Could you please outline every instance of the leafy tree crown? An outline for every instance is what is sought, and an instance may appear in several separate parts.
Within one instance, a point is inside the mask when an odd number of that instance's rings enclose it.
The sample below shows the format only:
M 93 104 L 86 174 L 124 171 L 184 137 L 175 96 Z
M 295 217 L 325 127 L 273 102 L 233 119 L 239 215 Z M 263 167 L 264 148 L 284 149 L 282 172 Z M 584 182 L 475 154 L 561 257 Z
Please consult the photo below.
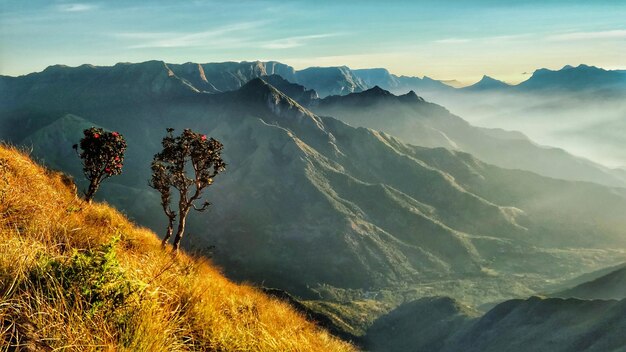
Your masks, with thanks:
M 169 187 L 172 186 L 182 191 L 188 190 L 192 185 L 199 191 L 211 185 L 215 176 L 225 169 L 226 165 L 221 157 L 223 146 L 220 142 L 203 134 L 198 133 L 186 128 L 180 136 L 173 136 L 173 129 L 167 129 L 167 133 L 162 142 L 163 149 L 160 153 L 156 154 L 152 165 L 153 175 L 151 182 L 153 186 L 169 195 Z M 186 171 L 189 164 L 193 170 L 195 177 L 189 177 Z
M 121 174 L 124 161 L 124 155 L 127 145 L 123 136 L 117 132 L 106 132 L 101 128 L 94 127 L 84 130 L 84 136 L 80 141 L 80 149 L 81 147 L 80 157 L 83 161 L 83 172 L 88 179 L 105 178 L 112 176 Z

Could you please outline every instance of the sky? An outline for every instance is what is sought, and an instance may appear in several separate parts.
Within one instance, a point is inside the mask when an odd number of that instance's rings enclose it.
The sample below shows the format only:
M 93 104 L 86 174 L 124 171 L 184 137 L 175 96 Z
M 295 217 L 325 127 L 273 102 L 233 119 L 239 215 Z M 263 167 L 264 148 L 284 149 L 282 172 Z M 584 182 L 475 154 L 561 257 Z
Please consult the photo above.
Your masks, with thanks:
M 471 0 L 355 1 L 343 0 L 289 1 L 283 0 L 213 1 L 209 0 L 147 1 L 115 0 L 87 1 L 0 0 L 0 74 L 16 76 L 42 70 L 53 63 L 74 66 L 82 64 L 112 65 L 118 62 L 138 62 L 156 59 L 172 63 L 271 60 L 279 61 L 300 69 L 311 66 L 347 66 L 351 68 L 384 67 L 396 74 L 458 81 L 468 85 L 487 75 L 512 83 L 523 81 L 537 68 L 558 69 L 565 65 L 589 64 L 609 69 L 626 69 L 626 0 L 545 0 L 541 1 Z

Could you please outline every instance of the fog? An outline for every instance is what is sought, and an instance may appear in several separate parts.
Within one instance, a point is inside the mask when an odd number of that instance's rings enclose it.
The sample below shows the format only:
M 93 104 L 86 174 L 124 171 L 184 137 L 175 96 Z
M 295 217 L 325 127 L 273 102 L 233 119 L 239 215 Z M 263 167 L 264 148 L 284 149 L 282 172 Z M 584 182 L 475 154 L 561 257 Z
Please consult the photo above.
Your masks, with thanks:
M 442 105 L 451 111 L 477 126 L 521 131 L 537 143 L 562 148 L 575 155 L 584 157 L 612 168 L 626 167 L 626 100 L 624 95 L 595 93 L 562 93 L 550 92 L 545 94 L 531 93 L 491 93 L 487 92 L 469 93 L 438 93 L 426 92 L 422 94 L 426 99 Z

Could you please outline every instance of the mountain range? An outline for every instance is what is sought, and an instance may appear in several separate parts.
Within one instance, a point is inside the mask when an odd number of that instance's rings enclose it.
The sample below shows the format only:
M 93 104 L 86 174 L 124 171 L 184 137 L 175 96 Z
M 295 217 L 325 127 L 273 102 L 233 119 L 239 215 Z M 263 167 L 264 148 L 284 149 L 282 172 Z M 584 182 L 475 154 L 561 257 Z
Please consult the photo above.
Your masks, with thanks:
M 404 95 L 397 96 L 376 86 L 364 92 L 324 98 L 312 105 L 311 110 L 321 115 L 333 116 L 354 126 L 366 127 L 386 132 L 414 145 L 429 147 L 441 147 L 468 152 L 487 162 L 506 168 L 529 170 L 542 175 L 563 179 L 587 181 L 613 186 L 626 187 L 626 178 L 620 173 L 588 160 L 574 156 L 561 149 L 538 145 L 521 133 L 491 128 L 476 127 L 440 106 L 424 100 L 412 91 Z
M 444 295 L 478 306 L 515 297 L 527 297 L 555 283 L 623 261 L 626 247 L 626 189 L 619 187 L 620 179 L 593 163 L 537 146 L 521 134 L 475 127 L 411 92 L 399 97 L 381 88 L 368 89 L 364 79 L 353 79 L 354 72 L 338 67 L 318 74 L 303 73 L 277 63 L 245 63 L 171 65 L 157 60 L 138 64 L 119 64 L 111 67 L 81 66 L 75 68 L 56 66 L 22 77 L 0 77 L 0 138 L 18 144 L 32 146 L 33 154 L 54 168 L 70 172 L 83 187 L 79 161 L 70 149 L 86 126 L 99 126 L 122 133 L 129 143 L 124 174 L 108 180 L 98 197 L 110 202 L 139 222 L 160 232 L 165 228 L 156 194 L 147 187 L 149 164 L 167 127 L 197 129 L 223 142 L 228 171 L 217 179 L 208 194 L 214 206 L 207 214 L 192 214 L 185 247 L 200 250 L 215 244 L 214 259 L 229 277 L 280 288 L 308 301 L 327 300 L 321 292 L 351 293 L 358 301 L 399 291 L 407 302 L 420 297 Z M 525 149 L 539 161 L 562 162 L 591 174 L 597 183 L 558 179 L 541 175 L 548 167 L 533 172 L 493 165 L 504 161 L 487 160 L 491 149 L 506 150 L 513 163 L 532 162 L 513 153 Z M 539 302 L 518 300 L 485 316 L 482 324 L 511 316 L 502 312 L 527 311 Z M 448 301 L 442 302 L 444 312 L 453 312 L 450 325 L 472 327 Z M 354 126 L 371 124 L 390 127 L 396 136 L 378 130 Z M 563 307 L 566 316 L 570 306 L 547 299 L 546 307 Z M 330 92 L 351 90 L 350 95 L 317 98 Z M 401 134 L 407 123 L 419 135 Z M 299 82 L 314 81 L 320 83 L 296 86 L 289 78 Z M 340 83 L 330 76 L 352 81 L 353 85 Z M 472 332 L 475 341 L 491 338 Z M 617 308 L 601 305 L 602 312 Z M 377 314 L 396 307 L 388 306 Z M 597 346 L 611 346 L 610 341 Z

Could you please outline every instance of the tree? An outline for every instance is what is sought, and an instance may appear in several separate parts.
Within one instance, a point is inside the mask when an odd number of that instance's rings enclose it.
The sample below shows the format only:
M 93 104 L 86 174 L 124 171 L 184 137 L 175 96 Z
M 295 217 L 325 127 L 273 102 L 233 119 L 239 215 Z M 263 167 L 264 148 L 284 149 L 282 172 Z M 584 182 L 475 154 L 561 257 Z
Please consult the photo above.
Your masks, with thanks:
M 78 145 L 81 150 L 79 156 L 82 160 L 83 168 L 83 172 L 89 183 L 88 189 L 84 192 L 86 201 L 91 202 L 102 181 L 112 176 L 121 174 L 124 160 L 124 155 L 127 145 L 123 136 L 117 132 L 106 132 L 101 128 L 92 127 L 83 131 L 84 135 L 79 144 L 72 147 L 78 152 Z
M 223 146 L 220 142 L 212 138 L 207 139 L 206 135 L 196 133 L 189 129 L 185 129 L 180 136 L 174 137 L 172 128 L 168 128 L 166 136 L 162 140 L 163 150 L 155 155 L 151 165 L 152 175 L 150 186 L 161 193 L 161 204 L 168 219 L 168 225 L 162 245 L 166 245 L 174 231 L 174 222 L 178 215 L 178 221 L 176 233 L 173 243 L 174 250 L 178 251 L 185 230 L 186 218 L 191 209 L 202 211 L 206 210 L 210 204 L 207 200 L 200 207 L 195 204 L 202 196 L 204 189 L 213 184 L 213 179 L 221 172 L 225 170 L 226 165 L 221 157 Z M 176 212 L 170 207 L 172 187 L 178 191 L 178 211 Z M 189 171 L 192 177 L 188 176 Z

